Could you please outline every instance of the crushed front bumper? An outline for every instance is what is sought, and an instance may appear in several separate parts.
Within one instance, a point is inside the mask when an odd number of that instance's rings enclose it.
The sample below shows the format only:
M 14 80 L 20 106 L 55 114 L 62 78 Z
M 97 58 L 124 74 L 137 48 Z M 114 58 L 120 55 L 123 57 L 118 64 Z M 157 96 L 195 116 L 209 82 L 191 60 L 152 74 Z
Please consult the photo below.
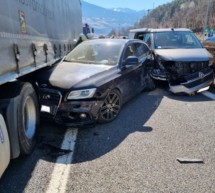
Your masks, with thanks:
M 206 73 L 202 72 L 195 73 L 188 76 L 191 77 L 185 82 L 179 84 L 181 85 L 173 85 L 169 84 L 170 91 L 174 93 L 178 94 L 182 93 L 191 94 L 196 91 L 200 90 L 200 89 L 208 86 L 212 84 L 214 80 L 214 74 L 213 70 L 211 70 L 207 72 Z
M 60 105 L 56 115 L 54 119 L 57 123 L 67 126 L 79 127 L 88 126 L 94 126 L 96 122 L 98 115 L 99 110 L 101 106 L 104 103 L 101 101 L 75 101 L 71 102 L 65 102 Z
M 66 126 L 76 127 L 93 126 L 95 125 L 98 115 L 99 110 L 103 103 L 103 101 L 94 101 L 96 100 L 88 101 L 84 100 L 68 101 L 64 102 L 62 99 L 62 94 L 58 91 L 53 90 L 49 89 L 41 89 L 40 92 L 41 111 L 41 115 L 44 117 L 53 119 L 56 123 Z

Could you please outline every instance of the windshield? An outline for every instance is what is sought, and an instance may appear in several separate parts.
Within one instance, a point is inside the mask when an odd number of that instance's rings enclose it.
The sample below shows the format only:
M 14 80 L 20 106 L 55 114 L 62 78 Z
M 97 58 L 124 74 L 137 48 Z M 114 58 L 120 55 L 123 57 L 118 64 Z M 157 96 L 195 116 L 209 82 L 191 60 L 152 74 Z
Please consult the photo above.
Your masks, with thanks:
M 95 64 L 112 65 L 116 65 L 118 62 L 122 48 L 124 44 L 118 42 L 104 41 L 98 41 L 90 40 L 80 44 L 65 57 L 65 61 L 82 63 L 91 64 Z
M 198 48 L 202 48 L 202 46 L 198 39 L 197 38 L 192 32 L 180 31 L 168 31 L 166 32 L 160 32 L 154 33 L 154 45 L 155 49 L 189 49 Z

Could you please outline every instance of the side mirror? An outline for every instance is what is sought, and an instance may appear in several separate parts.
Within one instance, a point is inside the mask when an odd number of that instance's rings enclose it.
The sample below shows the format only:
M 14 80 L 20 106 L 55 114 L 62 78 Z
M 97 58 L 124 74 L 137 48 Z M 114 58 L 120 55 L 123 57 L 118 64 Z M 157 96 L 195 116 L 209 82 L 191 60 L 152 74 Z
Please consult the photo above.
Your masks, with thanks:
M 135 56 L 128 56 L 130 57 L 126 58 L 125 62 L 125 66 L 130 66 L 137 65 L 139 62 L 138 58 Z

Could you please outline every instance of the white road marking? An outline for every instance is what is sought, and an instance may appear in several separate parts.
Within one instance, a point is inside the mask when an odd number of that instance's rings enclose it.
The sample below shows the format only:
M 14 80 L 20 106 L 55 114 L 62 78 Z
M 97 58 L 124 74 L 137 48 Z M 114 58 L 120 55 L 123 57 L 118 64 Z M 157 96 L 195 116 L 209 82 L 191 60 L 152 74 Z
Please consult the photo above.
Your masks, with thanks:
M 62 142 L 61 148 L 71 150 L 72 152 L 63 156 L 58 157 L 51 177 L 51 181 L 50 182 L 47 190 L 46 193 L 64 193 L 66 192 L 66 188 L 69 176 L 70 166 L 72 162 L 73 158 L 73 154 L 76 140 L 78 131 L 78 129 L 68 129 L 64 137 L 63 144 Z
M 215 100 L 215 94 L 214 94 L 210 92 L 207 91 L 200 93 L 207 97 L 211 99 Z

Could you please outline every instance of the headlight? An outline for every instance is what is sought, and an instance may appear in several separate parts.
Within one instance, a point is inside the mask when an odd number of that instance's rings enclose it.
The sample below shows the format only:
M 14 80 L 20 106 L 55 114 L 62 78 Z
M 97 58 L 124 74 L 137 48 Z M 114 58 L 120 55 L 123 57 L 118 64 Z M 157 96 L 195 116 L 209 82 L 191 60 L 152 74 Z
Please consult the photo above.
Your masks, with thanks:
M 67 97 L 67 99 L 79 99 L 92 98 L 95 93 L 96 89 L 97 88 L 93 88 L 91 89 L 87 89 L 81 90 L 71 91 Z

